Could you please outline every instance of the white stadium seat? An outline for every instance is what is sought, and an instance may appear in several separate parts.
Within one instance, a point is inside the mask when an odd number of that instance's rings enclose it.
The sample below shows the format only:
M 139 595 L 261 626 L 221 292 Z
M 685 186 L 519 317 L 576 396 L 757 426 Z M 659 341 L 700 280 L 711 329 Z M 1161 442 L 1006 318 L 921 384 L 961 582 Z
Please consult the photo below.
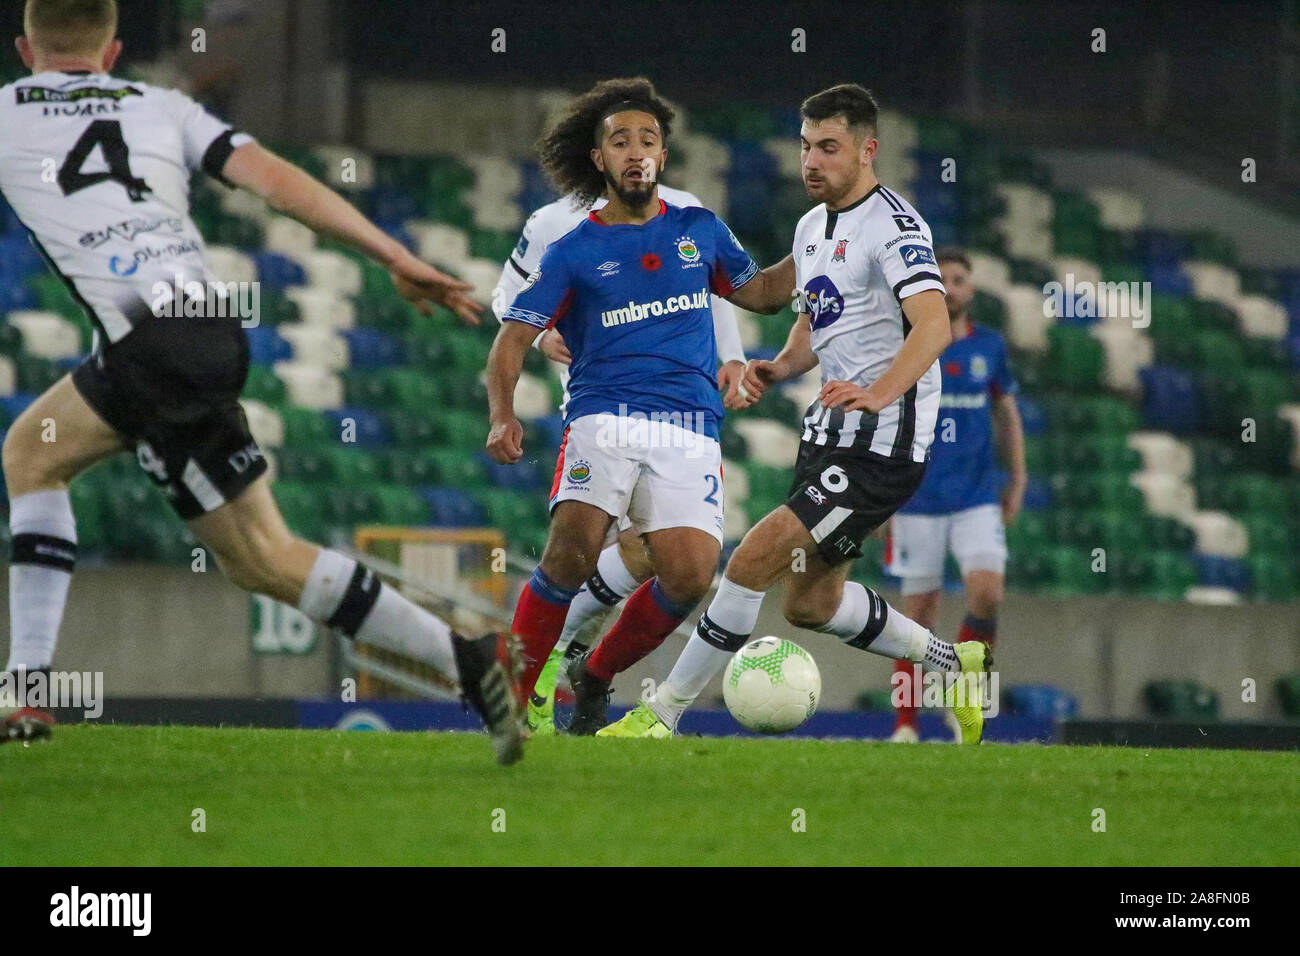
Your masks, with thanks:
M 722 462 L 722 473 L 726 500 L 728 504 L 740 504 L 749 498 L 750 488 L 747 474 L 740 463 L 724 458 Z
M 49 360 L 76 358 L 82 354 L 81 333 L 76 325 L 54 312 L 26 310 L 8 313 L 8 324 L 18 329 L 22 335 L 24 351 L 32 356 Z
M 450 225 L 424 220 L 410 220 L 404 226 L 410 232 L 416 243 L 416 253 L 418 257 L 439 266 L 453 266 L 469 258 L 469 237 L 463 230 Z
M 243 189 L 221 190 L 219 203 L 221 210 L 226 214 L 254 222 L 265 227 L 274 214 L 266 202 L 252 192 Z
M 967 252 L 967 257 L 971 263 L 973 280 L 977 288 L 989 293 L 1000 296 L 1012 287 L 1008 263 L 1000 257 L 988 253 L 972 250 Z
M 1281 341 L 1287 337 L 1289 325 L 1288 313 L 1282 305 L 1263 296 L 1250 295 L 1239 297 L 1234 304 L 1239 317 L 1239 328 L 1246 336 Z
M 353 302 L 328 289 L 313 287 L 298 286 L 285 289 L 285 298 L 297 305 L 302 324 L 330 329 L 343 330 L 354 328 L 356 324 L 356 308 Z
M 344 387 L 341 377 L 334 372 L 321 366 L 302 362 L 280 362 L 275 365 L 275 373 L 284 383 L 290 404 L 317 410 L 328 410 L 341 408 L 344 403 Z
M 1196 497 L 1194 488 L 1184 479 L 1168 473 L 1143 471 L 1131 476 L 1130 483 L 1141 491 L 1148 511 L 1156 515 L 1181 518 L 1194 512 L 1196 507 Z
M 255 283 L 258 277 L 256 262 L 252 258 L 237 248 L 225 246 L 208 246 L 206 250 L 213 277 L 222 282 Z
M 1122 190 L 1107 188 L 1094 188 L 1087 191 L 1088 198 L 1098 207 L 1100 223 L 1106 228 L 1125 231 L 1131 231 L 1141 228 L 1145 223 L 1145 212 L 1141 198 Z
M 543 379 L 528 373 L 521 373 L 514 394 L 515 415 L 521 420 L 529 420 L 546 416 L 555 411 L 550 389 Z
M 1102 343 L 1105 353 L 1105 366 L 1104 377 L 1106 385 L 1113 389 L 1126 392 L 1136 392 L 1140 387 L 1139 370 L 1151 364 L 1154 359 L 1154 346 L 1150 338 L 1143 332 L 1128 325 L 1096 323 L 1089 330 L 1092 336 Z
M 316 248 L 316 235 L 309 227 L 288 217 L 275 215 L 265 224 L 265 247 L 267 251 L 280 253 L 301 261 L 310 252 Z
M 278 326 L 277 331 L 293 348 L 293 365 L 309 365 L 328 370 L 340 370 L 350 367 L 350 355 L 347 341 L 335 333 L 332 328 L 322 325 L 310 325 L 303 323 L 288 323 Z
M 797 456 L 801 432 L 789 425 L 770 419 L 742 419 L 737 420 L 736 429 L 745 439 L 751 461 L 760 464 L 789 468 Z
M 1196 297 L 1215 301 L 1234 307 L 1240 295 L 1240 277 L 1236 270 L 1215 262 L 1191 261 L 1183 263 L 1182 270 L 1190 279 Z
M 285 434 L 284 423 L 278 412 L 262 402 L 250 399 L 242 399 L 241 403 L 248 420 L 250 432 L 259 445 L 266 449 L 283 446 Z
M 355 297 L 362 291 L 363 279 L 361 268 L 354 260 L 338 252 L 330 250 L 313 250 L 300 260 L 308 276 L 308 284 L 313 287 L 328 290 L 344 296 Z
M 1044 353 L 1048 347 L 1047 329 L 1054 323 L 1054 319 L 1045 314 L 1046 297 L 1040 288 L 1027 285 L 1015 285 L 1005 292 L 1002 297 L 1007 309 L 1007 327 L 1006 332 L 1008 341 L 1017 348 Z
M 1127 445 L 1138 452 L 1142 459 L 1144 472 L 1165 474 L 1184 481 L 1191 478 L 1195 465 L 1194 455 L 1189 445 L 1169 433 L 1152 431 L 1132 432 L 1127 439 Z
M 1249 536 L 1244 526 L 1224 511 L 1195 511 L 1189 514 L 1177 515 L 1178 519 L 1196 533 L 1196 551 L 1206 555 L 1234 558 L 1244 558 L 1249 550 Z

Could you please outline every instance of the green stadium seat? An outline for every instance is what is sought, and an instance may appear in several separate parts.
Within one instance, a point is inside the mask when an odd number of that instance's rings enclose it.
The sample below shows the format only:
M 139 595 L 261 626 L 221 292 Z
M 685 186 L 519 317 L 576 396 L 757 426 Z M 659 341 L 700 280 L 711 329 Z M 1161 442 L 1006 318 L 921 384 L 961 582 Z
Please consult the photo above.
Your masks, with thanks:
M 1297 568 L 1293 554 L 1289 552 L 1263 553 L 1256 551 L 1252 539 L 1252 553 L 1245 559 L 1251 578 L 1251 593 L 1256 599 L 1279 602 L 1291 602 L 1300 597 L 1300 572 Z
M 1218 716 L 1218 699 L 1212 691 L 1191 681 L 1166 680 L 1150 682 L 1143 687 L 1143 698 L 1151 714 L 1157 717 L 1185 720 L 1215 720 Z
M 1277 692 L 1283 713 L 1287 716 L 1293 718 L 1300 717 L 1300 672 L 1279 678 L 1276 687 Z
M 1184 599 L 1186 591 L 1197 584 L 1199 579 L 1195 565 L 1186 555 L 1163 551 L 1157 551 L 1151 553 L 1152 567 L 1151 589 L 1148 595 L 1159 599 L 1180 601 Z
M 401 526 L 420 526 L 429 524 L 429 505 L 421 495 L 411 489 L 395 485 L 376 484 L 366 486 L 375 498 L 375 520 L 382 524 Z
M 253 364 L 249 369 L 248 378 L 242 394 L 244 398 L 274 405 L 284 402 L 286 390 L 284 383 L 274 372 L 271 368 Z
M 327 418 L 316 410 L 287 406 L 281 406 L 276 409 L 284 425 L 285 446 L 311 446 L 334 445 L 339 442 L 340 436 Z

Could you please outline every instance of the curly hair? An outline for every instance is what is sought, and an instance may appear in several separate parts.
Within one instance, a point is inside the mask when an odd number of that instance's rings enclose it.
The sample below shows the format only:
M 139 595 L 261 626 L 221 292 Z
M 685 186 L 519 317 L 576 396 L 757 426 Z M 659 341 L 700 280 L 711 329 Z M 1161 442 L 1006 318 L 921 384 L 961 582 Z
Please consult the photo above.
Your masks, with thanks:
M 600 122 L 618 107 L 624 109 L 641 109 L 657 118 L 665 143 L 669 137 L 674 111 L 657 93 L 652 82 L 644 77 L 605 79 L 575 99 L 562 119 L 538 141 L 540 164 L 562 194 L 575 193 L 583 202 L 591 202 L 605 194 L 606 186 L 604 175 L 591 161 L 590 150 L 600 142 Z

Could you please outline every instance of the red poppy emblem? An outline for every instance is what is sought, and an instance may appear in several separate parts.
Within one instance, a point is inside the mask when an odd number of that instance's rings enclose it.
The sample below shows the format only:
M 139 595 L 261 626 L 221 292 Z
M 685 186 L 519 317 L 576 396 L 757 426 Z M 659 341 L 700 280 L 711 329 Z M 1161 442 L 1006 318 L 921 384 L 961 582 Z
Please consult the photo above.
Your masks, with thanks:
M 661 265 L 661 260 L 656 254 L 648 253 L 641 258 L 641 263 L 644 269 L 651 271 L 655 271 L 659 269 Z

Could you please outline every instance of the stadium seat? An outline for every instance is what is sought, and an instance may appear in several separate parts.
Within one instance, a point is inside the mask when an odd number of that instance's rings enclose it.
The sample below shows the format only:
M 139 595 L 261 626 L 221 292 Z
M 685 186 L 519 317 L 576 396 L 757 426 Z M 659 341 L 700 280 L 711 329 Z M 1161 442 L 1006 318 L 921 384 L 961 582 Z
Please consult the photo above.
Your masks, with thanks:
M 1152 716 L 1187 720 L 1218 719 L 1218 698 L 1212 691 L 1191 681 L 1166 680 L 1151 682 L 1143 686 L 1143 698 Z

